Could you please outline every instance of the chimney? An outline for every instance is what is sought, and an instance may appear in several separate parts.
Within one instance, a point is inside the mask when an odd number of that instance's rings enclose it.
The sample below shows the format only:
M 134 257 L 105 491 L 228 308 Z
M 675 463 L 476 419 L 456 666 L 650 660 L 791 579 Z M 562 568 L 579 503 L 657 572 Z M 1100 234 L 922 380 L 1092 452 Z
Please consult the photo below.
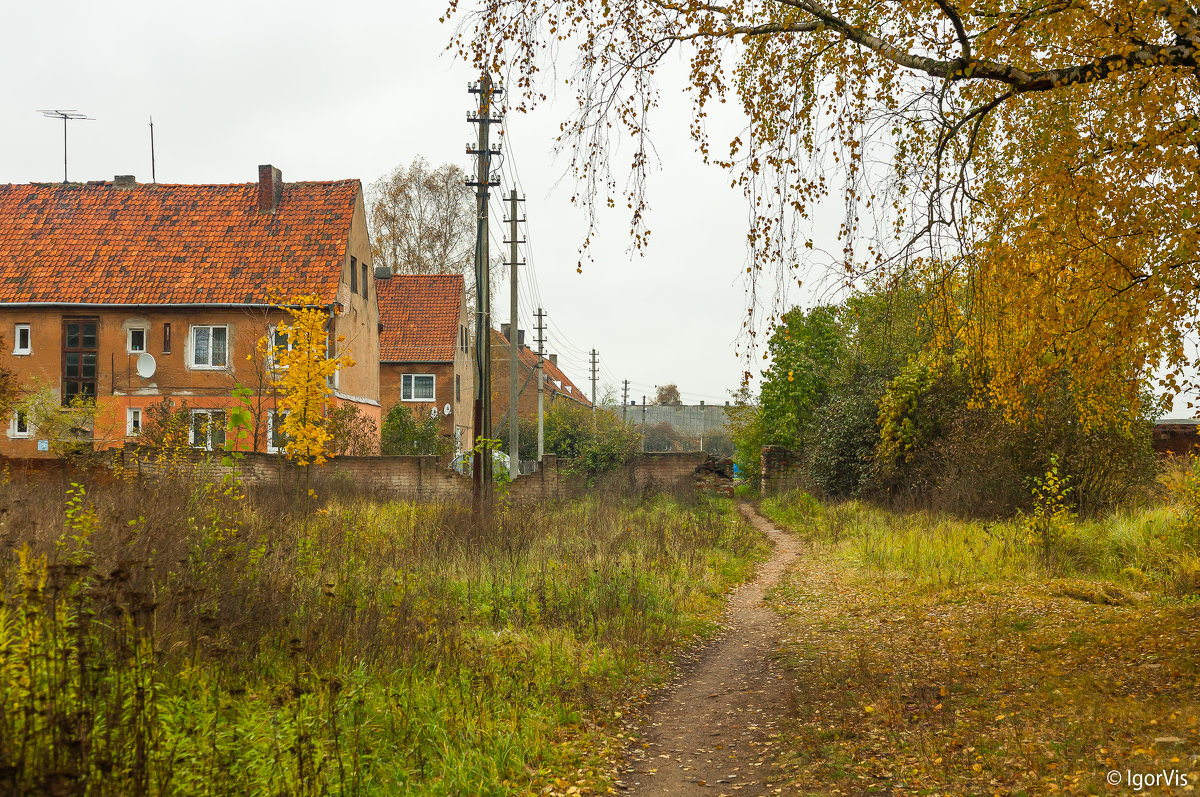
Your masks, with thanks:
M 129 189 L 136 186 L 136 180 L 134 175 L 115 175 L 113 182 L 113 187 L 121 189 Z
M 551 364 L 557 367 L 558 359 L 558 355 L 553 353 L 548 355 Z
M 274 212 L 278 206 L 282 189 L 282 178 L 280 170 L 271 165 L 267 164 L 258 166 L 258 208 L 260 212 Z
M 511 324 L 509 323 L 501 323 L 501 332 L 503 336 L 507 341 L 511 342 L 511 334 L 510 336 Z
M 518 346 L 524 346 L 525 332 L 524 330 L 518 329 L 517 333 L 518 339 Z

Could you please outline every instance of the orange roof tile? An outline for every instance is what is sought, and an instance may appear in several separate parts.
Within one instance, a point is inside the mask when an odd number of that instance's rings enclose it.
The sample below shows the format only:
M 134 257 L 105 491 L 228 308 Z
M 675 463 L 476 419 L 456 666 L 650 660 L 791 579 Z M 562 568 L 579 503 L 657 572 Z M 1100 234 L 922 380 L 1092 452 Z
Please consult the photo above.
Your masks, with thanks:
M 460 274 L 435 275 L 396 275 L 376 281 L 376 294 L 383 331 L 380 336 L 380 362 L 453 362 L 458 338 L 458 325 L 465 282 Z
M 545 389 L 571 399 L 586 406 L 591 406 L 591 402 L 585 393 L 583 393 L 548 356 L 543 359 L 543 377 L 546 381 Z M 493 362 L 496 358 L 508 359 L 509 341 L 502 332 L 492 329 Z M 525 345 L 518 345 L 518 360 L 522 367 L 532 370 L 536 368 L 538 360 L 538 354 Z
M 113 183 L 0 185 L 0 303 L 175 304 L 262 304 L 273 287 L 291 293 L 312 290 L 331 303 L 335 300 L 360 185 L 357 179 L 326 182 L 284 183 L 276 211 L 258 211 L 258 184 L 206 185 L 139 184 L 118 188 Z

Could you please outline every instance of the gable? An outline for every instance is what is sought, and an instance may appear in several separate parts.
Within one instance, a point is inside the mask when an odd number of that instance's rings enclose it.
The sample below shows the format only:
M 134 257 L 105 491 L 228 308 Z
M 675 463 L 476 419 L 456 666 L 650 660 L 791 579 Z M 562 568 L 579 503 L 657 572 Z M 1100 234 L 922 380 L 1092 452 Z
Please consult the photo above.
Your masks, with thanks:
M 396 275 L 376 281 L 376 293 L 383 330 L 380 335 L 380 362 L 449 362 L 454 360 L 458 339 L 464 288 L 463 276 L 458 274 L 434 275 Z

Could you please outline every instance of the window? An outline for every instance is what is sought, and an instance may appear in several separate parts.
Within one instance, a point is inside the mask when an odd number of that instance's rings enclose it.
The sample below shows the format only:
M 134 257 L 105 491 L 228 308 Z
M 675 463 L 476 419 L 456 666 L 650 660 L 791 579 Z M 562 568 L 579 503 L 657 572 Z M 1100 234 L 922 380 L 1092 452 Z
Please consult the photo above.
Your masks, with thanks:
M 267 354 L 267 364 L 269 370 L 274 371 L 283 366 L 277 366 L 275 352 L 278 350 L 291 351 L 291 343 L 288 331 L 282 330 L 276 326 L 271 326 L 268 333 L 268 337 L 271 347 Z
M 455 401 L 461 401 L 460 384 L 460 375 L 455 373 Z
M 364 299 L 368 298 L 368 265 L 364 262 L 360 265 L 361 271 L 361 294 Z
M 28 437 L 32 436 L 32 429 L 27 411 L 19 409 L 14 411 L 10 429 L 10 437 Z
M 127 332 L 127 349 L 128 353 L 140 353 L 146 351 L 147 329 L 138 327 L 140 328 L 130 328 Z
M 358 269 L 356 257 L 352 256 L 350 258 L 350 271 L 349 275 L 350 289 L 352 294 L 358 291 L 357 279 Z
M 326 357 L 331 360 L 338 356 L 337 349 L 337 339 L 336 330 L 333 325 L 333 320 L 331 317 L 326 323 L 327 347 Z M 336 390 L 339 385 L 339 370 L 334 370 L 327 378 L 327 383 L 329 387 Z
M 224 368 L 227 363 L 228 330 L 226 326 L 192 326 L 192 367 L 212 369 Z
M 433 375 L 403 374 L 402 379 L 402 401 L 434 401 L 435 395 L 434 389 L 435 379 Z
M 269 453 L 279 453 L 285 448 L 287 441 L 287 437 L 283 432 L 281 426 L 282 420 L 286 417 L 286 413 L 278 410 L 272 410 L 268 412 L 267 425 L 267 438 L 266 451 Z
M 226 431 L 225 410 L 191 410 L 191 427 L 190 442 L 193 447 L 209 450 L 216 450 L 225 444 Z
M 126 435 L 131 437 L 140 435 L 141 430 L 141 414 L 142 410 L 139 408 L 127 408 L 127 426 Z
M 31 354 L 31 329 L 29 324 L 16 324 L 14 332 L 14 355 L 26 355 Z
M 163 342 L 162 351 L 165 355 L 171 352 L 171 323 L 164 323 L 163 328 Z
M 70 405 L 76 398 L 95 399 L 97 391 L 98 321 L 93 319 L 64 319 L 63 350 L 63 389 L 62 400 L 64 405 Z

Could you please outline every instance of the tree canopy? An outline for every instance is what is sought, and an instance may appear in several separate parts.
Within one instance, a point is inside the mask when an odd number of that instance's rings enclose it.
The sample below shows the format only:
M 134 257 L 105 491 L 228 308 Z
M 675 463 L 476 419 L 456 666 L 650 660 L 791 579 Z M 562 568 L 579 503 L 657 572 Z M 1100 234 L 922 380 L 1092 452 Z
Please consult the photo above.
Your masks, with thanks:
M 682 404 L 681 396 L 678 387 L 674 382 L 656 387 L 656 394 L 655 403 L 659 405 L 672 406 L 678 406 Z
M 464 273 L 473 266 L 476 212 L 474 197 L 466 183 L 467 175 L 460 167 L 446 163 L 434 169 L 424 157 L 417 155 L 410 164 L 400 166 L 370 185 L 368 214 L 372 230 L 372 250 L 375 264 L 389 269 L 392 273 L 412 274 Z
M 1020 412 L 1022 387 L 1072 371 L 1083 412 L 1101 412 L 1130 403 L 1156 367 L 1170 366 L 1163 387 L 1174 390 L 1189 359 L 1183 340 L 1193 330 L 1200 271 L 1194 215 L 1200 186 L 1200 15 L 1178 0 L 661 0 L 487 0 L 468 14 L 451 0 L 448 12 L 460 19 L 455 45 L 476 64 L 506 76 L 509 106 L 520 111 L 543 99 L 545 79 L 567 73 L 579 100 L 562 129 L 583 204 L 627 206 L 635 247 L 647 243 L 647 176 L 654 163 L 648 130 L 658 104 L 656 76 L 670 52 L 685 50 L 695 108 L 690 130 L 704 158 L 729 170 L 751 205 L 748 333 L 751 340 L 769 323 L 754 317 L 764 274 L 783 286 L 830 267 L 847 281 L 924 271 L 924 279 L 945 282 L 938 341 L 965 343 L 977 391 Z M 745 112 L 748 126 L 725 147 L 710 140 L 704 120 L 714 105 L 733 101 Z M 839 251 L 826 254 L 813 244 L 815 215 L 823 204 L 840 210 Z M 619 179 L 611 158 L 619 140 L 632 142 L 629 181 Z M 554 70 L 573 51 L 574 69 Z

